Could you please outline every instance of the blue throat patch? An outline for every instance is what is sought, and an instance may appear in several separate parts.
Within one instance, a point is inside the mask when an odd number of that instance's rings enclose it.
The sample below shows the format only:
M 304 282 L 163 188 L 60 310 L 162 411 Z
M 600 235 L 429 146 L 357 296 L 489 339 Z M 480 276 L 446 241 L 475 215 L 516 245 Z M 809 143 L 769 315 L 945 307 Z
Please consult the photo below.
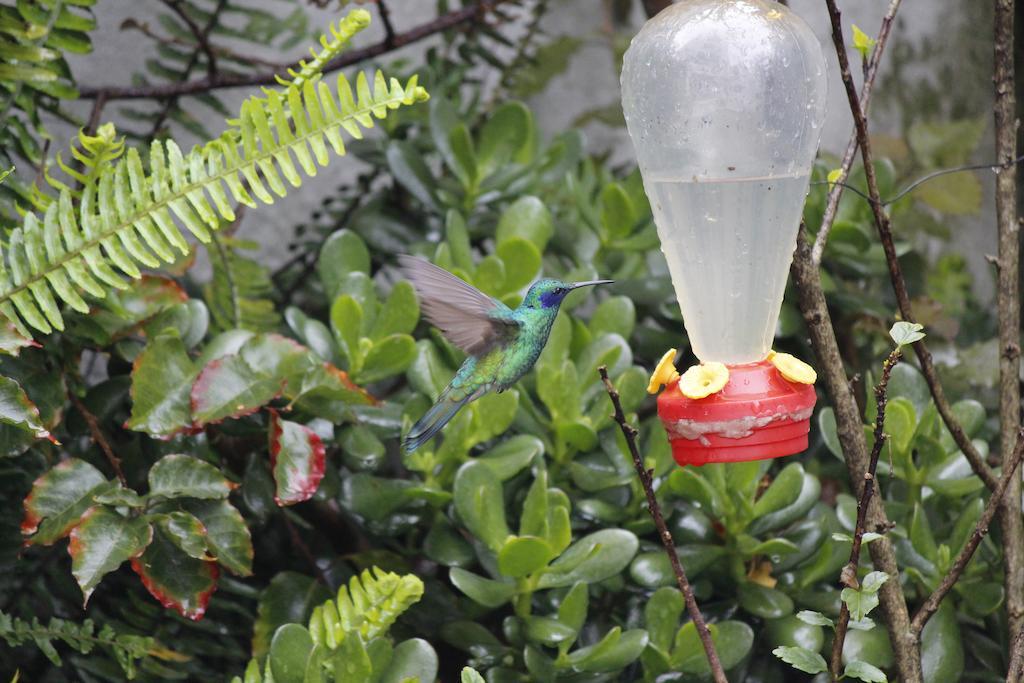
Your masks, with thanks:
M 559 306 L 565 295 L 564 293 L 558 293 L 554 291 L 541 293 L 540 299 L 541 303 L 544 308 L 553 308 Z

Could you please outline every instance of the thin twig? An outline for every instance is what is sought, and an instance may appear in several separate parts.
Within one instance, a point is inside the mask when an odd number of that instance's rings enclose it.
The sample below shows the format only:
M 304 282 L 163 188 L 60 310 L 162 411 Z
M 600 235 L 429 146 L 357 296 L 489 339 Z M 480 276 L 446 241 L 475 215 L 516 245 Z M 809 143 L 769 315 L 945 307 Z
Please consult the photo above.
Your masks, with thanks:
M 881 377 L 874 390 L 877 412 L 874 427 L 874 441 L 869 459 L 868 467 L 863 476 L 864 482 L 858 503 L 856 524 L 849 559 L 840 576 L 840 583 L 849 588 L 858 588 L 857 572 L 863 536 L 865 532 L 869 506 L 876 487 L 876 473 L 879 457 L 887 437 L 884 431 L 884 424 L 887 401 L 887 387 L 892 369 L 902 358 L 901 350 L 897 346 L 884 362 Z M 831 655 L 830 670 L 833 680 L 838 681 L 841 677 L 843 647 L 849 624 L 850 614 L 847 604 L 842 602 Z
M 86 135 L 95 135 L 100 123 L 107 100 L 106 95 L 100 95 L 94 100 L 85 129 Z
M 869 459 L 860 410 L 846 372 L 822 286 L 820 269 L 812 264 L 806 226 L 801 221 L 791 273 L 798 297 L 798 303 L 810 336 L 821 378 L 834 408 L 839 440 L 850 478 L 856 489 L 864 484 L 863 474 L 868 468 Z M 901 679 L 906 683 L 918 683 L 923 679 L 916 639 L 912 638 L 909 626 L 910 619 L 905 598 L 898 577 L 899 569 L 892 543 L 884 537 L 869 544 L 869 551 L 875 568 L 894 577 L 882 585 L 879 596 L 887 630 L 896 655 L 896 662 Z M 868 509 L 868 525 L 873 528 L 890 526 L 884 507 L 873 497 Z
M 68 389 L 67 394 L 71 402 L 84 418 L 88 426 L 93 440 L 101 449 L 122 486 L 127 487 L 127 481 L 121 466 L 121 461 L 114 453 L 99 424 L 97 418 L 85 405 L 72 388 Z
M 211 13 L 205 25 L 201 28 L 187 15 L 187 11 L 179 5 L 178 0 L 164 0 L 164 4 L 177 14 L 186 23 L 196 40 L 196 44 L 186 64 L 180 74 L 180 79 L 184 81 L 189 78 L 193 69 L 198 65 L 200 53 L 205 53 L 208 60 L 208 71 L 207 78 L 214 80 L 217 78 L 216 59 L 209 44 L 208 37 L 210 33 L 217 24 L 221 14 L 227 6 L 227 0 L 220 0 Z M 178 101 L 178 96 L 171 96 L 164 100 L 151 128 L 149 138 L 155 137 L 158 133 Z
M 385 33 L 384 44 L 390 47 L 394 47 L 395 35 L 395 30 L 391 20 L 390 13 L 385 0 L 377 0 L 377 5 Z
M 716 683 L 728 683 L 709 630 L 705 622 L 676 551 L 673 539 L 665 523 L 653 488 L 652 471 L 645 467 L 636 443 L 637 432 L 628 422 L 623 411 L 618 393 L 609 378 L 606 366 L 600 366 L 599 373 L 614 408 L 613 418 L 620 427 L 629 448 L 637 474 L 646 494 L 649 510 L 664 546 L 689 612 L 701 641 Z
M 1017 211 L 1017 166 L 1009 162 L 1017 156 L 1017 106 L 1015 94 L 1014 0 L 998 0 L 995 4 L 994 29 L 994 117 L 996 158 L 1003 165 L 996 175 L 995 198 L 998 236 L 997 299 L 1000 359 L 1000 443 L 1003 470 L 1009 469 L 1019 438 L 1017 434 L 1021 424 L 1020 354 L 1021 346 L 1019 225 Z M 1024 627 L 1024 520 L 1022 516 L 1021 481 L 1016 477 L 1003 497 L 1000 512 L 1000 524 L 1003 540 L 1004 581 L 1009 632 L 1013 633 Z
M 943 599 L 955 585 L 966 568 L 977 548 L 987 533 L 988 528 L 1008 489 L 1011 481 L 1018 480 L 1017 470 L 1024 453 L 1024 430 L 1018 430 L 1016 446 L 1013 450 L 996 488 L 992 493 L 987 504 L 970 537 L 938 587 L 927 598 L 913 618 L 911 626 L 915 634 L 920 635 L 929 618 L 934 614 Z
M 220 74 L 215 78 L 206 77 L 194 80 L 150 86 L 97 86 L 80 88 L 80 98 L 93 99 L 104 93 L 109 100 L 126 99 L 161 99 L 179 96 L 202 94 L 216 89 L 277 84 L 276 76 L 298 66 L 296 62 L 279 66 L 269 71 L 253 74 Z M 365 48 L 348 52 L 331 61 L 325 67 L 322 73 L 328 73 L 384 54 L 465 23 L 481 20 L 488 11 L 509 0 L 486 0 L 445 14 L 403 33 L 396 34 L 390 47 L 383 41 Z
M 164 4 L 183 22 L 184 22 L 195 39 L 194 47 L 198 47 L 207 57 L 207 75 L 212 78 L 217 76 L 217 59 L 209 40 L 209 33 L 217 20 L 224 3 L 218 5 L 207 24 L 207 28 L 201 28 L 191 17 L 183 6 L 181 0 L 164 0 Z M 184 77 L 187 78 L 187 69 Z
M 874 166 L 866 119 L 858 97 L 851 73 L 842 31 L 841 16 L 835 0 L 826 0 L 832 26 L 832 34 L 850 109 L 854 119 L 874 219 L 886 259 L 901 318 L 909 323 L 914 320 L 911 302 L 894 243 L 890 220 L 881 202 Z M 983 480 L 990 490 L 995 490 L 997 479 L 954 415 L 937 374 L 931 354 L 922 340 L 913 345 L 923 374 L 939 413 L 957 445 L 966 457 L 975 473 Z
M 874 85 L 883 52 L 887 44 L 896 13 L 902 0 L 891 0 L 889 7 L 882 21 L 881 27 L 876 38 L 876 42 L 865 70 L 864 82 L 860 96 L 860 104 L 863 111 L 868 112 Z M 820 265 L 824 250 L 831 228 L 835 221 L 842 192 L 846 186 L 837 183 L 830 188 L 827 198 L 825 211 L 811 253 L 812 262 L 816 266 Z M 840 180 L 847 178 L 853 163 L 858 147 L 858 137 L 856 126 L 851 135 L 840 166 Z
M 316 573 L 318 578 L 324 585 L 330 589 L 334 588 L 327 575 L 316 560 L 311 550 L 304 540 L 290 517 L 292 513 L 290 510 L 281 508 L 281 515 L 289 534 L 291 544 L 303 557 Z

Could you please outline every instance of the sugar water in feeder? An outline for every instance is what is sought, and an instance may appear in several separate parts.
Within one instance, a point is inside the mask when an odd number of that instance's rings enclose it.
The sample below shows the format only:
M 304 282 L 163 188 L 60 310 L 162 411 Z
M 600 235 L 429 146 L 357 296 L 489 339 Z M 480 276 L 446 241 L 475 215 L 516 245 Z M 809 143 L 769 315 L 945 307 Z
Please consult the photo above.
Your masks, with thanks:
M 680 465 L 779 457 L 805 450 L 814 401 L 814 370 L 789 354 L 775 354 L 771 348 L 824 117 L 827 86 L 822 47 L 807 24 L 788 8 L 770 0 L 680 0 L 649 20 L 635 37 L 625 55 L 621 80 L 623 109 L 692 349 L 701 363 L 679 377 L 672 365 L 673 349 L 652 377 L 652 392 L 666 384 L 658 399 L 659 412 Z

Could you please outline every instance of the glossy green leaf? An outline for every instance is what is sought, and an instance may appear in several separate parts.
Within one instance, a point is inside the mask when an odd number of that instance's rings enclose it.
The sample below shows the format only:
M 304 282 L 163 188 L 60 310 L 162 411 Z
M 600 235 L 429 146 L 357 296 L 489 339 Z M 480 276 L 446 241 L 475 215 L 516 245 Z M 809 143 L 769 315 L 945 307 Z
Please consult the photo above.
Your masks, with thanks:
M 132 558 L 132 566 L 151 595 L 165 607 L 173 608 L 183 616 L 193 620 L 200 620 L 205 613 L 211 596 L 215 589 L 219 573 L 215 562 L 198 560 L 185 554 L 158 528 L 153 531 L 152 540 L 140 557 Z
M 159 516 L 158 523 L 161 530 L 178 548 L 191 557 L 203 560 L 213 559 L 206 553 L 206 528 L 195 516 L 183 511 L 173 511 Z
M 509 601 L 516 592 L 515 584 L 511 582 L 505 582 L 488 579 L 459 568 L 452 568 L 449 575 L 452 584 L 474 601 L 486 607 L 498 607 Z
M 527 194 L 513 202 L 500 216 L 495 235 L 497 242 L 500 244 L 514 237 L 520 237 L 532 243 L 541 253 L 554 233 L 553 219 L 549 210 L 539 198 Z
M 331 234 L 321 247 L 316 267 L 319 278 L 329 299 L 333 299 L 341 282 L 349 273 L 356 272 L 370 273 L 370 256 L 368 248 L 360 236 L 344 228 Z
M 166 455 L 151 467 L 148 476 L 150 490 L 149 495 L 167 498 L 187 497 L 211 499 L 226 498 L 237 485 L 226 479 L 220 471 L 212 465 L 195 457 L 180 454 Z
M 360 370 L 355 374 L 355 378 L 359 383 L 368 384 L 402 373 L 412 364 L 416 357 L 416 349 L 415 340 L 407 334 L 394 334 L 375 341 L 363 360 L 363 364 Z
M 198 425 L 219 422 L 227 418 L 236 418 L 253 413 L 282 392 L 284 383 L 281 378 L 263 375 L 252 368 L 240 355 L 230 355 L 211 361 L 199 373 L 191 389 L 191 401 L 194 421 Z
M 845 668 L 843 672 L 844 677 L 849 678 L 856 679 L 870 683 L 886 683 L 888 679 L 882 670 L 868 663 L 861 661 L 851 661 Z
M 537 571 L 545 566 L 554 554 L 550 546 L 544 539 L 533 536 L 510 536 L 498 552 L 498 568 L 502 575 L 515 578 L 527 576 Z
M 490 468 L 482 462 L 474 461 L 463 464 L 456 474 L 453 491 L 455 507 L 462 521 L 472 534 L 496 552 L 503 546 L 510 532 L 506 523 L 501 483 Z
M 815 674 L 822 672 L 827 671 L 828 667 L 823 657 L 818 653 L 802 647 L 795 647 L 779 646 L 772 650 L 773 654 L 783 661 L 789 664 L 795 668 L 806 673 Z
M 324 475 L 325 465 L 325 447 L 319 436 L 307 426 L 281 419 L 277 411 L 270 411 L 269 430 L 269 448 L 271 459 L 271 466 L 276 487 L 275 502 L 280 506 L 290 505 L 307 500 L 315 494 Z
M 549 567 L 549 571 L 541 576 L 538 584 L 540 588 L 551 588 L 571 585 L 579 581 L 594 583 L 605 579 L 622 571 L 635 556 L 638 546 L 638 541 L 635 535 L 628 531 L 620 529 L 604 529 L 583 537 L 571 546 L 555 561 Z
M 331 597 L 328 591 L 319 581 L 291 570 L 277 573 L 260 595 L 256 619 L 253 627 L 252 656 L 259 658 L 268 652 L 272 636 L 279 626 L 289 623 L 306 623 L 314 607 Z
M 132 403 L 131 415 L 127 424 L 127 428 L 163 436 L 170 435 L 189 427 L 192 423 L 190 397 L 193 382 L 199 370 L 187 355 L 185 346 L 175 330 L 168 330 L 151 340 L 133 364 L 131 393 Z
M 287 624 L 280 627 L 275 633 L 271 642 L 268 661 L 275 683 L 304 683 L 307 664 L 314 647 L 312 637 L 306 628 L 298 624 Z
M 794 607 L 792 599 L 781 591 L 748 581 L 738 585 L 738 598 L 741 607 L 750 614 L 766 619 L 777 619 L 792 613 Z
M 187 500 L 182 502 L 185 509 L 199 519 L 208 531 L 206 536 L 208 551 L 223 566 L 233 573 L 240 576 L 248 576 L 252 573 L 253 547 L 250 533 L 240 512 L 226 500 Z
M 127 518 L 102 506 L 89 508 L 82 517 L 80 523 L 71 530 L 68 550 L 72 560 L 72 572 L 83 593 L 83 604 L 87 603 L 94 589 L 105 575 L 116 569 L 124 562 L 142 554 L 152 539 L 153 531 L 148 521 L 144 517 Z
M 30 536 L 27 543 L 49 545 L 68 534 L 82 516 L 93 504 L 93 496 L 112 486 L 96 468 L 82 460 L 70 458 L 59 463 L 38 478 L 33 484 L 32 489 L 23 502 L 25 513 L 21 526 L 22 535 Z
M 50 436 L 48 431 L 41 425 L 39 409 L 28 397 L 16 380 L 0 375 L 0 422 L 12 426 L 29 433 L 36 438 L 46 438 Z
M 390 662 L 381 674 L 380 683 L 404 683 L 410 679 L 422 681 L 432 681 L 436 680 L 439 663 L 437 655 L 432 646 L 426 641 L 419 638 L 414 638 L 399 643 L 395 648 Z

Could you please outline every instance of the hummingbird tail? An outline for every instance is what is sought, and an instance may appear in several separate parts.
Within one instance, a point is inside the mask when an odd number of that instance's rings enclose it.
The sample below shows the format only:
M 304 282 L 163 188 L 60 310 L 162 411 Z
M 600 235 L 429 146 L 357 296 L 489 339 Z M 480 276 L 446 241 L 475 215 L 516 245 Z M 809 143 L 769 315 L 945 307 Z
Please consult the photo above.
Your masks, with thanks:
M 410 430 L 408 434 L 403 438 L 402 447 L 407 454 L 412 452 L 435 436 L 456 414 L 463 406 L 478 397 L 484 392 L 473 392 L 460 399 L 453 399 L 449 397 L 449 391 L 447 388 L 441 395 L 437 401 Z

